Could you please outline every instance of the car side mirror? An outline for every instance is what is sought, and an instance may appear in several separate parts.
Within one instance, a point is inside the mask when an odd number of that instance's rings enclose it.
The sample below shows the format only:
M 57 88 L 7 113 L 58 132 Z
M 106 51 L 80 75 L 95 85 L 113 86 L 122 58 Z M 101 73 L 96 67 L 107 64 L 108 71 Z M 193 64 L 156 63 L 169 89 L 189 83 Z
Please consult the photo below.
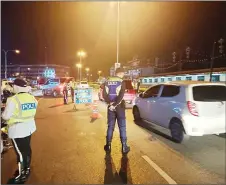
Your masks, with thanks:
M 141 98 L 143 98 L 144 94 L 142 93 L 140 93 L 139 96 Z

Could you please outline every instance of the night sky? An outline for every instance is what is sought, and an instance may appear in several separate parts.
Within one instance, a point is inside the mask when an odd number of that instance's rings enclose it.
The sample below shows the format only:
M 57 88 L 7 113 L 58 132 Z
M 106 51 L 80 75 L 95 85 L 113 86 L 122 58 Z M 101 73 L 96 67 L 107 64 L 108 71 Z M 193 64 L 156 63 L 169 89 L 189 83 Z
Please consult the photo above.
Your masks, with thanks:
M 109 68 L 116 62 L 116 34 L 117 12 L 117 3 L 103 2 L 1 2 L 1 45 L 2 49 L 17 49 L 21 50 L 21 54 L 17 55 L 13 53 L 8 54 L 8 59 L 9 63 L 18 64 L 45 64 L 45 46 L 47 46 L 47 55 L 48 63 L 73 66 L 79 59 L 76 54 L 78 50 L 82 49 L 87 52 L 87 56 L 84 62 L 86 66 L 91 68 L 92 71 L 101 70 L 108 72 Z M 172 52 L 182 50 L 189 46 L 195 51 L 211 53 L 213 41 L 222 38 L 226 39 L 226 2 L 127 2 L 121 4 L 120 35 L 120 62 L 124 63 L 130 60 L 136 55 L 153 60 L 157 56 L 166 60 L 170 60 L 172 56 Z M 2 52 L 2 61 L 4 61 L 4 57 Z

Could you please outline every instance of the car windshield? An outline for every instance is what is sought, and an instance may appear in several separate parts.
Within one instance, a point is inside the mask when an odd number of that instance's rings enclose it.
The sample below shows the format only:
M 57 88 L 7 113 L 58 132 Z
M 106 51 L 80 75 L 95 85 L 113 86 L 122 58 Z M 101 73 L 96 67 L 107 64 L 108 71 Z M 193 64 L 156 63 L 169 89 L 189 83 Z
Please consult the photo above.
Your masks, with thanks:
M 195 101 L 213 102 L 214 101 L 226 101 L 226 86 L 210 85 L 206 86 L 206 85 L 204 86 L 197 86 L 193 87 L 193 97 Z

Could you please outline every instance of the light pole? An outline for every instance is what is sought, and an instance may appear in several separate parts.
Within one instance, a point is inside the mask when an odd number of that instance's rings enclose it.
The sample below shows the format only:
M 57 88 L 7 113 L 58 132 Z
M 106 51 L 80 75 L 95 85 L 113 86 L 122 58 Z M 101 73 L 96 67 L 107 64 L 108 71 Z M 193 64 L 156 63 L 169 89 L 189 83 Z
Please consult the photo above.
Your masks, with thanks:
M 7 56 L 8 52 L 14 52 L 18 54 L 21 52 L 18 50 L 3 50 L 5 49 L 1 50 L 4 52 L 5 56 L 5 79 L 7 79 Z
M 78 55 L 80 59 L 80 63 L 82 66 L 82 57 L 85 57 L 86 55 L 86 53 L 85 52 L 81 50 L 81 51 L 78 52 Z M 80 70 L 80 82 L 82 78 L 82 70 Z
M 120 3 L 118 0 L 117 7 L 117 62 L 115 63 L 119 63 L 119 37 L 120 23 Z
M 81 72 L 82 64 L 80 63 L 78 64 L 76 64 L 76 66 L 78 69 L 78 78 L 80 82 L 81 80 Z M 79 74 L 80 71 L 80 76 Z
M 89 82 L 89 73 L 90 69 L 88 68 L 84 69 L 86 70 L 87 75 L 87 79 Z
M 212 82 L 213 67 L 214 63 L 215 48 L 217 46 L 215 46 L 217 42 L 215 41 L 213 44 L 212 56 L 211 60 L 210 71 L 210 82 Z M 224 40 L 221 38 L 218 42 L 220 44 L 219 49 L 219 53 L 221 53 L 222 55 L 223 51 L 223 44 Z

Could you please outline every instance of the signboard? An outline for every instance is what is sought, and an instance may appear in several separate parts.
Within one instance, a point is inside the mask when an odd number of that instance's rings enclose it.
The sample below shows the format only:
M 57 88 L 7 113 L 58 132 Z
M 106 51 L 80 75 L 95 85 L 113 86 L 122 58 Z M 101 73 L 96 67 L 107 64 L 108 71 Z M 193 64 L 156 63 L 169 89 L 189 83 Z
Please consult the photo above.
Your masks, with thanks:
M 92 103 L 92 93 L 93 89 L 91 88 L 77 88 L 76 90 L 75 88 L 74 94 L 75 92 L 74 96 L 75 102 L 74 100 L 75 104 L 83 104 Z
M 120 68 L 121 64 L 119 63 L 115 63 L 115 69 Z
M 51 68 L 46 68 L 44 72 L 44 77 L 49 78 L 55 78 L 56 74 L 55 73 L 55 69 Z

